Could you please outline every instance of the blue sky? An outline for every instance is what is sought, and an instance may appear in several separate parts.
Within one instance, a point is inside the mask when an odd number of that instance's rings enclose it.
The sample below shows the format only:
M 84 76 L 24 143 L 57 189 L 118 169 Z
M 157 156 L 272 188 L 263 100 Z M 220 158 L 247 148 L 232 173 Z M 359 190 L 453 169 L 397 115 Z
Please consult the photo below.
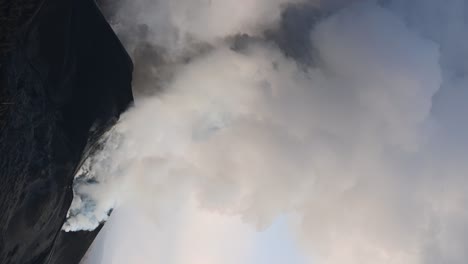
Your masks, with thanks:
M 288 225 L 288 218 L 284 216 L 278 219 L 267 229 L 261 232 L 256 235 L 253 253 L 254 253 L 251 258 L 249 264 L 308 264 L 304 253 L 294 238 Z

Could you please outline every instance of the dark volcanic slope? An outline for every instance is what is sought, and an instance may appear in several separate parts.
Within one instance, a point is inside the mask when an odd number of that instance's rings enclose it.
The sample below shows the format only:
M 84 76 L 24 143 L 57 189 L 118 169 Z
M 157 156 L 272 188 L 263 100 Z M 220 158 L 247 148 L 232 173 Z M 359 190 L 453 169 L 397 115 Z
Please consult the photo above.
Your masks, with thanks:
M 12 50 L 0 60 L 1 91 L 11 104 L 0 121 L 3 125 L 0 134 L 0 263 L 64 263 L 69 264 L 78 263 L 87 248 L 97 232 L 66 234 L 60 231 L 72 199 L 72 184 L 74 172 L 85 154 L 103 131 L 107 129 L 128 106 L 132 100 L 131 87 L 132 63 L 126 52 L 92 0 L 43 0 L 31 20 L 17 32 Z

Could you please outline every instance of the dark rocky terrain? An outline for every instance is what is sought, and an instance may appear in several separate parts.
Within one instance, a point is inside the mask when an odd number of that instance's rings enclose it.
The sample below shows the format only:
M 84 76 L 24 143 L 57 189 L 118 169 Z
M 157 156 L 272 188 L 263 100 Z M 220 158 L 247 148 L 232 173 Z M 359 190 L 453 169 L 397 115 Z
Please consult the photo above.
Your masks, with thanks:
M 99 137 L 113 124 L 132 101 L 131 83 L 132 65 L 130 58 L 93 0 L 48 0 L 26 1 L 3 0 L 0 4 L 1 27 L 0 50 L 0 227 L 0 263 L 69 264 L 78 263 L 99 231 L 89 232 L 66 233 L 60 230 L 73 197 L 72 185 L 75 172 L 86 155 L 93 150 Z

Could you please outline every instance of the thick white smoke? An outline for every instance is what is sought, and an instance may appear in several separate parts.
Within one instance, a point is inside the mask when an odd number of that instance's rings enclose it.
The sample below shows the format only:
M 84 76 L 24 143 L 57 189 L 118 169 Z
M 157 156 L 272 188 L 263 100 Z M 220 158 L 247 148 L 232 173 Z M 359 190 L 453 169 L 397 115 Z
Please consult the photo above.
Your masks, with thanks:
M 313 4 L 326 15 L 306 35 L 314 55 L 312 65 L 304 65 L 289 57 L 274 43 L 264 38 L 263 30 L 278 27 L 281 9 L 289 8 L 283 1 L 251 0 L 241 4 L 237 1 L 124 1 L 122 9 L 116 15 L 117 31 L 127 38 L 130 51 L 138 45 L 138 38 L 132 39 L 128 29 L 139 23 L 148 25 L 149 35 L 144 40 L 160 48 L 168 57 L 162 60 L 171 65 L 155 95 L 137 98 L 136 105 L 122 116 L 121 120 L 107 136 L 103 149 L 85 163 L 75 189 L 76 195 L 65 230 L 90 230 L 106 219 L 110 209 L 121 204 L 136 204 L 154 219 L 172 214 L 179 201 L 195 199 L 200 206 L 208 210 L 242 217 L 244 221 L 262 228 L 284 213 L 300 215 L 302 225 L 296 226 L 298 238 L 313 256 L 315 264 L 373 264 L 377 263 L 414 264 L 466 263 L 468 256 L 467 168 L 465 164 L 468 127 L 465 123 L 468 63 L 467 6 L 464 1 L 345 1 L 324 1 Z M 240 33 L 250 34 L 243 48 L 232 48 L 230 37 Z M 200 44 L 210 47 L 203 51 L 198 48 Z M 156 66 L 154 75 L 161 74 Z
M 278 22 L 282 4 L 299 2 L 303 0 L 248 0 L 241 3 L 236 0 L 158 0 L 154 1 L 146 0 L 138 1 L 122 1 L 120 8 L 115 17 L 116 22 L 115 27 L 117 32 L 125 36 L 131 35 L 127 41 L 127 46 L 131 47 L 139 40 L 135 38 L 135 25 L 145 25 L 149 28 L 148 39 L 152 44 L 165 47 L 172 56 L 177 56 L 188 49 L 192 49 L 199 44 L 213 44 L 232 34 L 243 33 L 255 35 L 260 33 L 267 27 Z

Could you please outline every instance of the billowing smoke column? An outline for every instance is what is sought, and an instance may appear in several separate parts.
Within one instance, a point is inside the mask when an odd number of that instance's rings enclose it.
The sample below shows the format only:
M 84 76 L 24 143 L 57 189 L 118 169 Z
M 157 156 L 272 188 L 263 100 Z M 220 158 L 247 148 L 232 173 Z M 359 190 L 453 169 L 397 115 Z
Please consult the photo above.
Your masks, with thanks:
M 164 1 L 135 0 L 121 2 L 112 16 L 116 28 L 133 54 L 136 64 L 135 83 L 136 103 L 105 138 L 102 149 L 86 161 L 76 180 L 74 201 L 64 230 L 91 230 L 107 218 L 110 209 L 121 204 L 139 204 L 149 215 L 168 214 L 172 201 L 193 197 L 204 209 L 242 217 L 244 221 L 263 228 L 280 215 L 293 213 L 301 219 L 296 235 L 319 264 L 373 264 L 377 263 L 414 264 L 466 263 L 468 259 L 468 190 L 467 167 L 468 127 L 466 123 L 468 92 L 468 5 L 462 0 L 317 1 L 301 2 L 261 0 L 238 1 L 230 0 Z

